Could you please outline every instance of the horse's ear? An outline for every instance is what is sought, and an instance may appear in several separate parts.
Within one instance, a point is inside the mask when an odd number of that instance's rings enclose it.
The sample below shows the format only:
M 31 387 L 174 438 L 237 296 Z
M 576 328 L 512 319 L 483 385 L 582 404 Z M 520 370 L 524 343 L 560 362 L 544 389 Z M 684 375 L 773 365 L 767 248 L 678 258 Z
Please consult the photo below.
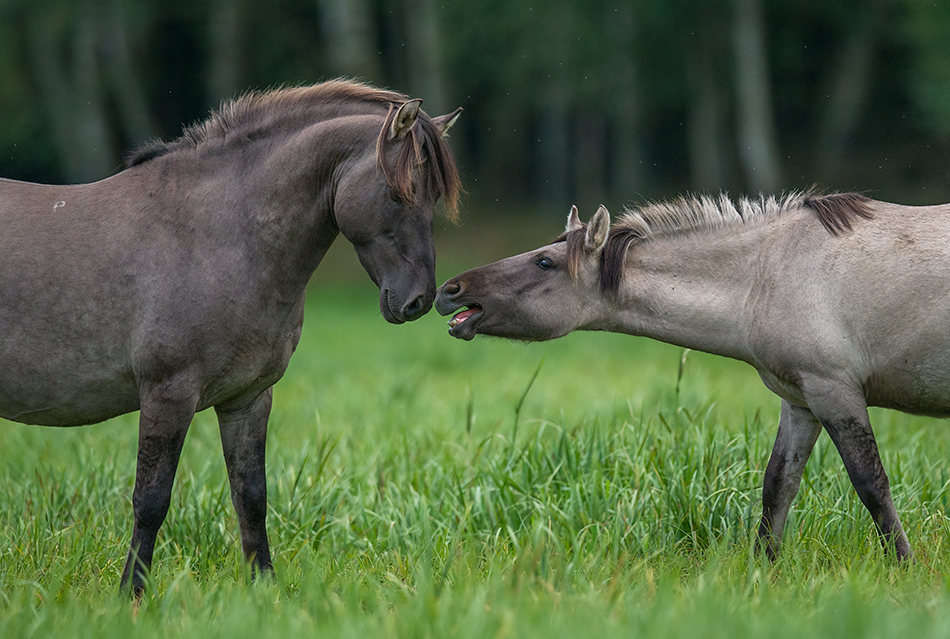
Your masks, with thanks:
M 580 220 L 578 210 L 576 205 L 572 205 L 567 221 L 565 232 L 571 232 L 579 229 L 583 226 Z
M 588 224 L 584 245 L 585 252 L 592 254 L 600 252 L 606 243 L 608 237 L 610 226 L 610 216 L 605 206 L 601 205 L 596 212 Z
M 455 124 L 463 109 L 460 107 L 450 113 L 432 118 L 432 122 L 437 128 L 442 136 L 446 137 L 450 128 Z
M 404 139 L 415 122 L 419 112 L 422 103 L 422 99 L 413 99 L 405 102 L 399 106 L 393 119 L 390 127 L 389 136 L 390 141 L 398 141 Z

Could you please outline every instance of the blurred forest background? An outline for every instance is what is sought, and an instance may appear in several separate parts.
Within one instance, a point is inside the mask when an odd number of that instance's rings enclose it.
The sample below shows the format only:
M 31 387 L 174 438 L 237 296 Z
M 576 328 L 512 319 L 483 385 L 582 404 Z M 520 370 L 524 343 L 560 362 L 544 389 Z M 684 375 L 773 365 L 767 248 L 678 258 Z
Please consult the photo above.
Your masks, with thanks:
M 223 100 L 249 89 L 314 82 L 339 76 L 355 77 L 422 98 L 430 115 L 464 106 L 466 110 L 451 136 L 468 194 L 463 214 L 477 216 L 514 209 L 552 209 L 559 217 L 575 202 L 588 214 L 602 201 L 611 208 L 689 190 L 755 194 L 817 185 L 834 190 L 861 190 L 873 196 L 912 204 L 950 201 L 950 1 L 931 0 L 355 0 L 0 0 L 0 176 L 41 182 L 81 182 L 102 178 L 120 169 L 124 153 L 150 139 L 176 137 L 183 126 L 203 118 Z

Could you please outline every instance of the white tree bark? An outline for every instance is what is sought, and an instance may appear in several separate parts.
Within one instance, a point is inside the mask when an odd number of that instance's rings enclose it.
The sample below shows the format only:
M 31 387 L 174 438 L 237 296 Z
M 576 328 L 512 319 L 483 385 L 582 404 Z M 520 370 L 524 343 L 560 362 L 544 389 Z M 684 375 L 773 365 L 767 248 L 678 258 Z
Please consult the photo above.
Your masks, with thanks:
M 607 62 L 610 71 L 609 76 L 612 87 L 607 96 L 609 102 L 607 106 L 613 149 L 611 165 L 609 169 L 611 188 L 622 201 L 631 200 L 639 190 L 644 189 L 645 180 L 641 142 L 640 117 L 641 110 L 634 51 L 635 18 L 633 8 L 627 5 L 619 5 L 607 12 L 606 19 L 606 32 L 611 39 L 611 55 Z
M 69 64 L 64 64 L 58 53 L 57 34 L 51 30 L 42 15 L 36 15 L 31 25 L 30 46 L 34 70 L 48 116 L 55 134 L 55 141 L 63 165 L 65 179 L 71 183 L 89 182 L 108 176 L 117 166 L 113 142 L 104 114 L 97 49 L 99 34 L 95 12 L 84 3 L 70 23 L 70 45 Z
M 879 26 L 884 14 L 884 0 L 871 0 L 865 10 L 857 15 L 851 31 L 843 44 L 836 63 L 831 66 L 825 83 L 827 100 L 816 147 L 815 160 L 822 181 L 832 182 L 840 173 L 847 156 L 848 148 L 866 106 L 870 86 L 871 68 L 878 41 Z
M 446 102 L 443 74 L 442 49 L 439 13 L 439 3 L 434 0 L 407 0 L 405 17 L 406 41 L 409 52 L 407 63 L 410 89 L 414 96 L 424 98 L 426 105 L 426 111 L 432 114 L 442 113 L 450 109 Z
M 740 161 L 748 187 L 753 191 L 773 192 L 781 186 L 780 156 L 774 121 L 768 65 L 765 27 L 760 0 L 735 0 L 735 18 L 733 32 L 737 93 L 737 129 Z
M 321 28 L 326 47 L 328 67 L 334 75 L 362 78 L 371 81 L 379 81 L 380 71 L 376 40 L 373 30 L 373 23 L 366 0 L 317 0 L 321 16 Z
M 210 105 L 216 105 L 225 100 L 235 97 L 242 89 L 240 77 L 241 35 L 241 12 L 242 0 L 212 0 L 208 28 L 209 60 L 207 82 L 207 99 Z
M 687 78 L 690 91 L 690 101 L 687 122 L 687 143 L 690 166 L 690 179 L 692 188 L 706 192 L 715 193 L 724 189 L 726 177 L 725 162 L 725 146 L 723 138 L 724 101 L 715 73 L 715 66 L 710 59 L 708 50 L 695 51 L 688 61 Z

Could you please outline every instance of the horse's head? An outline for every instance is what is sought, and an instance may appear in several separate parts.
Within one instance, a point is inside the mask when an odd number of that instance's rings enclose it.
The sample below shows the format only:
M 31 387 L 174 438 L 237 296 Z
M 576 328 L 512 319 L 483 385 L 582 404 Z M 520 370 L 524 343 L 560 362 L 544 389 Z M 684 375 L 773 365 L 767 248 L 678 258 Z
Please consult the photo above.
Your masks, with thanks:
M 410 100 L 390 109 L 377 138 L 375 149 L 355 158 L 339 181 L 334 202 L 334 213 L 339 230 L 353 244 L 363 267 L 380 290 L 380 310 L 387 321 L 398 324 L 420 318 L 431 308 L 435 294 L 435 252 L 433 240 L 433 220 L 435 204 L 444 195 L 448 215 L 454 217 L 459 181 L 453 158 L 443 138 L 462 110 L 432 119 L 420 110 L 421 100 Z
M 572 208 L 566 232 L 556 241 L 543 247 L 465 272 L 447 281 L 439 288 L 435 303 L 437 311 L 443 315 L 457 313 L 449 322 L 451 335 L 461 339 L 470 340 L 479 334 L 529 341 L 547 340 L 562 336 L 578 328 L 594 328 L 604 297 L 599 289 L 601 257 L 608 238 L 610 219 L 606 208 L 600 207 L 588 225 L 583 225 L 578 217 L 576 208 Z

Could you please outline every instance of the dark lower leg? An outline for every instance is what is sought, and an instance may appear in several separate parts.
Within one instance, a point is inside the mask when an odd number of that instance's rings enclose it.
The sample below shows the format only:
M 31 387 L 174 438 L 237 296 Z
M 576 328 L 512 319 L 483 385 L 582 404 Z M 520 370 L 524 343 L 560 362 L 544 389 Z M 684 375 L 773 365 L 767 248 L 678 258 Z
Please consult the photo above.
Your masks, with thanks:
M 133 594 L 138 597 L 143 593 L 152 561 L 157 535 L 169 509 L 172 488 L 184 438 L 184 431 L 171 436 L 140 435 L 135 485 L 133 494 L 134 523 L 130 549 L 121 582 L 122 589 L 131 588 Z
M 845 419 L 825 422 L 825 426 L 839 451 L 853 485 L 860 499 L 870 513 L 879 532 L 885 551 L 893 550 L 898 558 L 902 560 L 910 558 L 912 553 L 894 504 L 889 486 L 889 481 L 881 460 L 874 436 L 869 423 L 857 418 Z
M 240 410 L 229 411 L 219 408 L 218 413 L 223 448 L 228 471 L 232 499 L 238 518 L 245 557 L 253 566 L 256 574 L 260 572 L 268 573 L 273 571 L 266 530 L 267 495 L 265 463 L 266 432 L 271 403 L 271 392 L 269 389 Z
M 786 520 L 791 504 L 798 492 L 803 471 L 821 429 L 821 425 L 811 412 L 783 401 L 779 429 L 764 477 L 762 498 L 763 510 L 758 531 L 758 549 L 765 552 L 768 558 L 773 561 L 777 556 Z

